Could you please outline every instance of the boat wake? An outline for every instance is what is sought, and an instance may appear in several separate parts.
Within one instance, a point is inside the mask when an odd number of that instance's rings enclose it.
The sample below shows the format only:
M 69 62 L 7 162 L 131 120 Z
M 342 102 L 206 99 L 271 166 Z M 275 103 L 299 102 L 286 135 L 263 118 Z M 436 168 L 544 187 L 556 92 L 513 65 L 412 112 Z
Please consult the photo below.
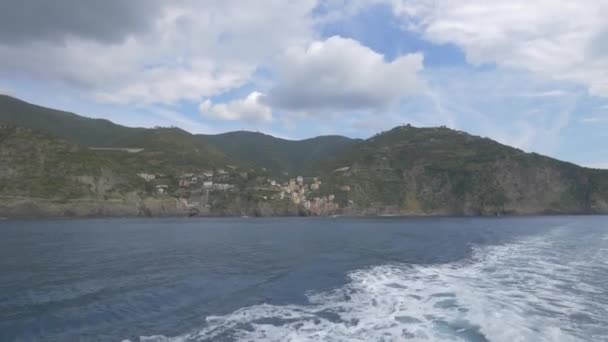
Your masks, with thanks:
M 606 300 L 607 286 L 602 280 L 608 277 L 608 231 L 578 236 L 572 230 L 560 228 L 546 235 L 538 236 L 507 245 L 476 248 L 472 258 L 461 262 L 438 265 L 385 265 L 355 271 L 349 274 L 349 283 L 332 291 L 308 294 L 308 304 L 278 306 L 265 304 L 242 308 L 225 316 L 209 316 L 200 330 L 175 337 L 156 336 L 140 337 L 141 341 L 151 342 L 180 341 L 386 341 L 405 340 L 424 341 L 585 341 L 608 340 L 608 304 Z

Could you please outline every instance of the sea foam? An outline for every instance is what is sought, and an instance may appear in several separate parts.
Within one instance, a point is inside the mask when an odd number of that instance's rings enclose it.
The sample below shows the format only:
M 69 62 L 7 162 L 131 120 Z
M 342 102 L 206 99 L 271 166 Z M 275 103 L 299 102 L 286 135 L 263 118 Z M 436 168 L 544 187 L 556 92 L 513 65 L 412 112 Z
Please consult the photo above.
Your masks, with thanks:
M 608 276 L 608 235 L 576 237 L 561 228 L 547 235 L 539 236 L 506 245 L 476 248 L 472 258 L 460 262 L 437 265 L 413 265 L 399 264 L 378 266 L 350 272 L 348 284 L 328 292 L 308 293 L 308 305 L 258 305 L 242 308 L 225 316 L 208 316 L 202 329 L 176 337 L 154 336 L 142 337 L 140 341 L 153 342 L 236 340 L 238 341 L 402 341 L 591 341 L 608 340 L 608 306 L 605 295 L 608 291 L 606 285 L 599 280 Z

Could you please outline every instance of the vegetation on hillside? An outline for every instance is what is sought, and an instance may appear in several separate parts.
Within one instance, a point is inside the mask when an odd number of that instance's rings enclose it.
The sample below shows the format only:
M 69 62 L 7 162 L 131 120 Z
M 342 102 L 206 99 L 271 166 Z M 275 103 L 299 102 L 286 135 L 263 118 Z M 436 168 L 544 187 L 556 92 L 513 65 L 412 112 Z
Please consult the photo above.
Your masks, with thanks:
M 354 146 L 335 161 L 321 166 L 330 184 L 351 187 L 347 197 L 359 206 L 381 210 L 388 208 L 392 211 L 417 214 L 433 213 L 438 214 L 495 214 L 535 212 L 590 212 L 607 210 L 608 194 L 605 189 L 608 172 L 588 169 L 503 145 L 492 140 L 445 128 L 417 128 L 409 126 L 402 126 L 377 135 Z M 345 168 L 349 170 L 341 172 L 335 171 Z
M 37 106 L 6 96 L 0 96 L 0 195 L 68 199 L 86 198 L 111 199 L 136 194 L 142 197 L 160 195 L 154 185 L 167 185 L 167 195 L 191 199 L 214 206 L 224 213 L 258 210 L 269 212 L 270 199 L 281 198 L 271 204 L 286 211 L 299 212 L 293 205 L 312 205 L 304 194 L 320 199 L 318 203 L 337 201 L 346 214 L 486 215 L 496 214 L 569 213 L 608 213 L 608 171 L 588 169 L 500 144 L 492 140 L 445 128 L 420 128 L 400 126 L 362 141 L 338 136 L 325 136 L 297 141 L 286 140 L 259 133 L 241 131 L 215 135 L 194 135 L 177 128 L 128 128 L 103 120 L 92 119 Z M 202 175 L 206 170 L 216 170 L 213 180 L 232 192 L 218 192 L 214 198 L 209 198 L 209 185 L 204 191 L 179 184 L 187 173 Z M 301 184 L 295 187 L 283 184 L 297 176 L 306 176 L 309 188 Z M 143 180 L 140 173 L 150 173 L 163 179 Z M 310 188 L 314 176 L 322 182 Z M 201 179 L 192 182 L 202 187 Z
M 315 174 L 314 165 L 320 161 L 335 158 L 343 151 L 352 146 L 357 140 L 341 136 L 322 136 L 298 141 L 282 139 L 256 132 L 239 131 L 215 135 L 197 135 L 201 139 L 235 159 L 247 162 L 265 168 L 274 175 L 280 175 L 285 172 L 292 176 L 301 175 L 311 176 Z
M 139 132 L 146 131 L 142 128 L 131 128 L 115 124 L 107 120 L 82 117 L 75 114 L 34 105 L 9 96 L 0 94 L 0 122 L 44 132 L 71 142 L 87 146 L 101 146 L 110 147 L 119 146 L 121 142 L 127 140 L 132 136 Z

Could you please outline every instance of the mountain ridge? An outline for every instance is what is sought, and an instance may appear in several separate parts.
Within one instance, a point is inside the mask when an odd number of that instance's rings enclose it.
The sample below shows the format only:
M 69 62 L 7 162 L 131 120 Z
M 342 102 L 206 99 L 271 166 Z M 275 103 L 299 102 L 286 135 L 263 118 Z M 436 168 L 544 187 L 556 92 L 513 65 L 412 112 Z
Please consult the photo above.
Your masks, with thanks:
M 608 171 L 590 169 L 534 153 L 529 153 L 494 141 L 443 127 L 435 128 L 415 128 L 408 125 L 394 128 L 362 142 L 326 168 L 325 173 L 335 187 L 350 186 L 349 199 L 369 209 L 373 207 L 372 213 L 381 213 L 385 210 L 391 213 L 424 213 L 471 215 L 555 213 L 582 213 L 605 212 L 608 208 Z M 341 173 L 329 171 L 349 168 Z
M 0 216 L 20 216 L 30 212 L 42 216 L 85 216 L 244 215 L 449 215 L 589 214 L 608 213 L 608 171 L 587 168 L 534 153 L 530 153 L 481 137 L 443 127 L 418 128 L 407 125 L 381 132 L 368 139 L 353 139 L 341 136 L 323 136 L 299 140 L 282 139 L 258 132 L 238 131 L 211 135 L 193 134 L 178 128 L 132 128 L 118 125 L 106 120 L 91 119 L 34 105 L 8 97 L 0 97 L 0 194 L 6 201 L 0 208 Z
M 334 157 L 341 152 L 359 140 L 337 135 L 329 135 L 297 140 L 288 140 L 257 132 L 241 131 L 235 131 L 212 135 L 196 135 L 211 145 L 236 158 L 260 165 L 270 170 L 273 174 L 278 175 L 284 172 L 289 174 L 306 173 L 312 172 L 311 168 L 317 161 Z
M 245 131 L 234 131 L 217 134 L 193 134 L 180 128 L 172 127 L 145 128 L 139 127 L 129 127 L 117 124 L 105 119 L 97 119 L 80 116 L 75 113 L 47 108 L 5 95 L 0 95 L 0 122 L 44 132 L 77 144 L 90 147 L 119 148 L 132 148 L 161 147 L 157 144 L 166 135 L 173 135 L 173 139 L 163 139 L 175 150 L 178 140 L 181 146 L 189 146 L 190 150 L 198 149 L 222 159 L 231 160 L 226 154 L 231 154 L 248 164 L 258 164 L 262 161 L 261 166 L 272 170 L 274 174 L 279 174 L 283 171 L 290 172 L 301 169 L 304 164 L 309 163 L 314 159 L 329 156 L 337 151 L 339 147 L 358 140 L 338 135 L 321 136 L 298 140 L 278 138 L 264 133 Z M 269 158 L 256 158 L 255 148 L 276 154 Z M 235 143 L 246 149 L 238 151 L 235 147 Z M 322 151 L 317 150 L 321 145 L 325 149 Z M 232 162 L 239 163 L 232 158 Z
M 55 109 L 50 108 L 23 100 L 9 95 L 0 93 L 0 100 L 1 118 L 5 122 L 10 121 L 17 126 L 28 127 L 35 129 L 55 132 L 55 135 L 60 136 L 67 134 L 62 129 L 53 127 L 59 125 L 55 123 L 49 127 L 49 121 L 58 118 L 75 122 L 86 123 L 93 125 L 97 123 L 112 128 L 123 129 L 128 130 L 130 134 L 137 131 L 151 130 L 156 128 L 136 127 L 119 124 L 107 119 L 89 117 L 80 115 L 71 111 Z M 244 133 L 246 134 L 267 136 L 280 141 L 291 142 L 302 142 L 319 138 L 331 137 L 342 138 L 350 140 L 362 140 L 357 138 L 353 138 L 337 134 L 322 135 L 299 139 L 295 139 L 276 137 L 266 133 L 256 131 L 238 130 L 219 133 L 209 134 L 192 133 L 182 128 L 172 127 L 155 127 L 169 129 L 170 128 L 179 129 L 194 136 L 218 136 Z M 33 115 L 36 120 L 43 120 L 42 124 L 38 125 L 33 120 L 30 120 Z M 11 112 L 10 109 L 16 108 L 19 110 Z M 67 125 L 62 120 L 61 125 Z M 87 133 L 91 132 L 85 128 L 84 129 Z M 79 138 L 67 139 L 74 140 Z M 86 144 L 83 140 L 81 143 Z

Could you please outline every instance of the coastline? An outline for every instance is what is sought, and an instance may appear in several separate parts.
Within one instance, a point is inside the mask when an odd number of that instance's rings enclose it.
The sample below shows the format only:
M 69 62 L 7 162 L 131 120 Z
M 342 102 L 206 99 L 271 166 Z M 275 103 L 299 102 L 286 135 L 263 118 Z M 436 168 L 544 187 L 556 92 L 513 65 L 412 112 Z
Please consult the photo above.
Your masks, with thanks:
M 257 202 L 245 203 L 234 202 L 230 207 L 219 209 L 207 207 L 194 207 L 185 205 L 178 198 L 138 198 L 105 200 L 91 199 L 83 199 L 65 200 L 19 197 L 12 197 L 12 201 L 7 201 L 7 196 L 0 196 L 0 220 L 15 219 L 51 219 L 72 218 L 76 219 L 125 218 L 240 218 L 299 217 L 354 218 L 415 218 L 438 217 L 519 217 L 542 216 L 575 216 L 584 215 L 595 216 L 608 215 L 608 211 L 596 210 L 578 210 L 560 211 L 548 209 L 538 210 L 502 211 L 498 212 L 478 210 L 465 212 L 459 212 L 446 210 L 431 212 L 410 212 L 403 210 L 398 210 L 394 207 L 378 208 L 356 208 L 350 207 L 321 212 L 312 212 L 298 206 L 278 207 L 266 202 L 262 203 Z

